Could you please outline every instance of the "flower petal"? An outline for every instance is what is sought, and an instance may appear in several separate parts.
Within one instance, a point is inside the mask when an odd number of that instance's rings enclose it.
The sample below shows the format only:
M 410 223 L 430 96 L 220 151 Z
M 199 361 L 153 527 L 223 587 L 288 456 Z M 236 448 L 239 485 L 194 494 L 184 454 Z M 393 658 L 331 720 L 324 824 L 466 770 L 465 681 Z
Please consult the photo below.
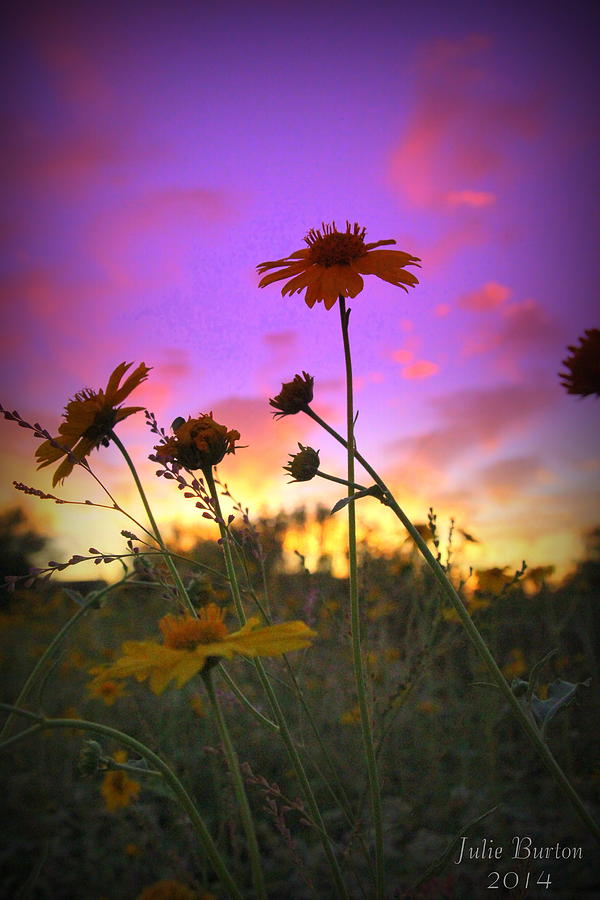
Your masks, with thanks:
M 303 622 L 299 621 L 292 621 L 271 626 L 252 628 L 248 628 L 249 622 L 240 631 L 230 634 L 224 639 L 224 643 L 234 648 L 237 653 L 247 656 L 275 656 L 309 646 L 316 633 Z
M 306 269 L 306 263 L 302 262 L 292 264 L 281 270 L 270 274 L 262 278 L 259 282 L 259 287 L 264 287 L 278 280 L 279 280 L 294 276 L 302 272 Z
M 282 295 L 288 294 L 299 293 L 316 279 L 320 277 L 321 273 L 319 267 L 314 266 L 308 269 L 307 269 L 285 284 L 282 290 Z
M 106 392 L 106 398 L 111 406 L 115 406 L 122 402 L 140 383 L 147 379 L 150 368 L 142 362 L 128 377 L 120 388 L 117 389 L 118 379 L 113 388 L 113 379 L 115 374 L 124 364 L 117 368 L 109 380 Z M 133 364 L 128 364 L 123 371 L 123 372 Z

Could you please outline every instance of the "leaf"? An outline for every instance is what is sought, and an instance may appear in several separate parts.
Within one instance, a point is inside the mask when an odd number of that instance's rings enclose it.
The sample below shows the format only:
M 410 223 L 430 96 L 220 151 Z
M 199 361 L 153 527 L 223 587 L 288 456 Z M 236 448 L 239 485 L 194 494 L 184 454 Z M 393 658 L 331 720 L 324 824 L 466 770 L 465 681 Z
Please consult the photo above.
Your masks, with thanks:
M 544 732 L 548 724 L 556 715 L 560 710 L 567 707 L 574 699 L 578 687 L 582 686 L 589 687 L 591 682 L 590 678 L 580 683 L 571 683 L 557 679 L 548 687 L 548 698 L 545 700 L 540 700 L 538 696 L 534 694 L 531 700 L 531 709 L 536 719 Z
M 335 504 L 331 511 L 331 516 L 342 509 L 350 503 L 367 496 L 372 496 L 381 499 L 381 489 L 376 485 L 371 486 L 371 487 L 358 491 L 351 496 L 344 497 Z

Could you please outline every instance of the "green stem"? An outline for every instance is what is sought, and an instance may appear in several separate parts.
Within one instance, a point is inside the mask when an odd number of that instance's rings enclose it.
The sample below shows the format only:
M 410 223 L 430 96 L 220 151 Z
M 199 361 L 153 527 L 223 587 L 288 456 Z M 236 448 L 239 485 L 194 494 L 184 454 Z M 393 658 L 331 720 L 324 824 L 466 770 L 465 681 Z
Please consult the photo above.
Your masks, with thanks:
M 363 456 L 355 450 L 354 455 L 357 460 L 370 475 L 383 492 L 386 502 L 408 531 L 432 572 L 434 577 L 442 591 L 457 613 L 471 643 L 492 676 L 495 683 L 502 693 L 527 736 L 552 776 L 592 835 L 600 844 L 600 828 L 590 814 L 544 740 L 536 726 L 515 696 L 490 652 L 484 639 L 473 622 L 460 597 L 439 562 L 433 555 L 422 537 L 397 502 L 384 482 Z M 306 412 L 340 443 L 347 448 L 347 442 L 309 407 Z
M 0 707 L 37 722 L 42 729 L 75 729 L 100 734 L 121 744 L 141 756 L 158 771 L 173 792 L 179 803 L 190 819 L 217 874 L 228 894 L 234 900 L 243 900 L 243 897 L 231 876 L 228 869 L 211 837 L 195 804 L 176 775 L 164 761 L 145 745 L 129 735 L 103 724 L 75 719 L 46 718 L 1 702 Z M 20 734 L 24 737 L 32 732 L 30 728 Z
M 262 714 L 251 702 L 241 690 L 225 667 L 220 666 L 218 670 L 220 674 L 228 685 L 234 694 L 252 714 L 259 722 L 271 730 L 277 733 L 279 732 L 279 726 Z
M 342 878 L 341 871 L 308 778 L 292 737 L 285 717 L 261 660 L 256 657 L 253 661 L 258 675 L 269 701 L 272 711 L 290 760 L 300 782 L 313 821 L 321 838 L 324 850 L 332 871 L 336 895 L 344 900 L 348 897 Z M 230 547 L 228 531 L 224 522 L 217 490 L 211 468 L 207 467 L 203 472 L 214 506 L 220 531 L 222 547 L 233 600 L 241 625 L 245 624 L 246 619 L 241 600 L 238 582 Z
M 98 605 L 103 596 L 124 583 L 131 577 L 130 573 L 119 581 L 104 588 L 98 592 L 94 592 L 77 610 L 59 631 L 45 650 L 34 666 L 14 703 L 14 707 L 19 707 L 28 699 L 32 689 L 39 675 L 46 663 L 79 620 L 83 618 L 90 609 Z M 13 720 L 14 714 L 10 712 L 0 732 L 0 740 L 7 733 Z
M 384 870 L 382 813 L 379 776 L 366 689 L 366 676 L 362 654 L 360 627 L 360 612 L 358 590 L 358 579 L 355 502 L 349 502 L 348 507 L 349 585 L 352 652 L 356 687 L 368 780 L 375 841 L 375 895 L 378 900 L 383 900 L 385 879 Z M 353 498 L 355 481 L 354 460 L 355 441 L 354 435 L 353 380 L 352 365 L 348 325 L 350 313 L 346 308 L 344 297 L 340 296 L 339 303 L 344 352 L 346 379 L 347 447 L 347 465 L 348 497 Z
M 161 549 L 163 557 L 173 577 L 182 604 L 188 608 L 193 616 L 197 618 L 197 613 L 185 588 L 168 550 L 164 542 L 148 501 L 141 482 L 134 464 L 125 447 L 113 430 L 110 437 L 122 454 L 126 462 L 134 480 L 157 542 Z
M 252 874 L 252 879 L 256 897 L 266 900 L 267 896 L 263 876 L 259 850 L 252 813 L 248 801 L 239 765 L 239 761 L 213 685 L 210 669 L 205 669 L 202 674 L 203 679 L 217 724 L 220 737 L 228 763 L 229 769 L 232 776 L 234 789 L 246 838 Z

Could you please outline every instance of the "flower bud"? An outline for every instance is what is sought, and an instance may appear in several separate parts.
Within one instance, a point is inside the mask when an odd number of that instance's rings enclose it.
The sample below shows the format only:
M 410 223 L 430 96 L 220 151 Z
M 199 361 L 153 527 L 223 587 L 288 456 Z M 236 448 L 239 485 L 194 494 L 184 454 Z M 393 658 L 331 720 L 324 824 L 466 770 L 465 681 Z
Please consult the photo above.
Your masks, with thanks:
M 277 411 L 273 414 L 275 417 L 288 415 L 297 413 L 305 410 L 313 399 L 313 392 L 314 378 L 303 371 L 302 376 L 297 374 L 291 382 L 283 383 L 281 392 L 269 401 L 270 405 L 274 407 Z
M 319 452 L 308 446 L 304 446 L 299 443 L 300 452 L 295 454 L 290 455 L 290 462 L 283 468 L 292 476 L 292 480 L 297 482 L 310 480 L 317 474 L 320 462 L 319 456 Z
M 77 770 L 81 776 L 90 776 L 95 774 L 102 769 L 107 768 L 103 764 L 103 753 L 101 745 L 97 742 L 93 740 L 87 740 L 84 744 L 80 751 L 77 763 Z

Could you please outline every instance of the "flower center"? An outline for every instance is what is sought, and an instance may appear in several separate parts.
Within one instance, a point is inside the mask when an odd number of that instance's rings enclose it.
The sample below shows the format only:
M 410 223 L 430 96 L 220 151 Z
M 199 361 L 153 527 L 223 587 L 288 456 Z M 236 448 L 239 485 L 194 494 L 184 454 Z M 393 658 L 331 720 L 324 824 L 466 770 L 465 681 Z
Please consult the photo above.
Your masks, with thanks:
M 228 631 L 223 621 L 224 611 L 214 604 L 210 604 L 200 611 L 200 618 L 196 619 L 189 616 L 181 616 L 167 615 L 160 620 L 159 625 L 164 637 L 164 645 L 172 649 L 194 650 L 198 645 L 224 641 Z
M 347 222 L 345 232 L 338 232 L 334 222 L 330 225 L 323 223 L 322 230 L 311 229 L 306 236 L 305 240 L 310 250 L 310 258 L 312 263 L 326 267 L 337 265 L 349 265 L 351 261 L 362 256 L 366 253 L 366 247 L 364 241 L 366 230 L 355 223 L 352 227 Z

